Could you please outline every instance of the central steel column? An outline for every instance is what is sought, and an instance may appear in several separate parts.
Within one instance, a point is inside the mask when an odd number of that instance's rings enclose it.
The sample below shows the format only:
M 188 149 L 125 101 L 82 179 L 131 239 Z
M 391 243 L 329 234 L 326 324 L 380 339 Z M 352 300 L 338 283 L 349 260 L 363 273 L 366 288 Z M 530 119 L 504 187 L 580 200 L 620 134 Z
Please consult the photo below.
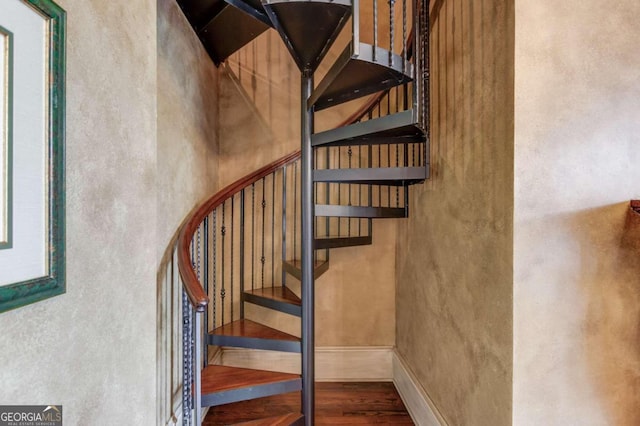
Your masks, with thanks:
M 311 144 L 311 135 L 313 131 L 313 109 L 308 107 L 307 102 L 311 95 L 313 88 L 313 71 L 306 70 L 302 72 L 301 87 L 301 212 L 302 216 L 301 221 L 302 234 L 301 251 L 302 269 L 301 273 L 302 313 L 302 407 L 306 426 L 314 425 L 315 407 L 314 387 L 315 383 L 314 358 L 314 271 L 313 267 L 314 249 L 314 214 L 312 173 L 313 159 L 313 150 Z

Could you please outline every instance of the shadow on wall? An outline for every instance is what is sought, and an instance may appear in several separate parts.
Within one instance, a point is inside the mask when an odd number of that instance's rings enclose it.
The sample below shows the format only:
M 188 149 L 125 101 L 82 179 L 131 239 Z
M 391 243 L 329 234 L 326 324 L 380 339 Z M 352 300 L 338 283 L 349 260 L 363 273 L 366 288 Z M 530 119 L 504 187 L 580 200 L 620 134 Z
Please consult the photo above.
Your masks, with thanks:
M 216 130 L 218 126 L 216 122 L 217 96 L 211 91 L 216 89 L 216 69 L 197 37 L 189 25 L 187 20 L 174 0 L 157 0 L 158 15 L 157 20 L 158 69 L 159 95 L 168 102 L 159 102 L 160 123 L 164 123 L 164 127 L 179 127 L 184 122 L 183 115 L 188 121 L 190 127 L 181 127 L 181 137 L 203 139 L 211 144 L 217 140 Z M 208 147 L 215 151 L 215 146 Z
M 578 237 L 582 275 L 580 281 L 587 297 L 585 329 L 585 346 L 589 372 L 612 419 L 612 424 L 630 426 L 640 424 L 640 216 L 624 203 L 587 210 L 572 218 L 572 229 Z

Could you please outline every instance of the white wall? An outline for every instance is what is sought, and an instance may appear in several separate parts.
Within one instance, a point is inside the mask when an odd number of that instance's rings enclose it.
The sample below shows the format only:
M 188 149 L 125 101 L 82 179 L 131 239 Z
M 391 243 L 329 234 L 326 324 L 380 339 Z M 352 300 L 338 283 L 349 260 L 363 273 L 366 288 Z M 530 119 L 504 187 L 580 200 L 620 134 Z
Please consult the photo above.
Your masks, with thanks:
M 156 249 L 156 77 L 155 2 L 150 0 L 137 1 L 115 0 L 104 2 L 76 0 L 58 0 L 68 14 L 67 107 L 66 216 L 67 293 L 39 303 L 0 314 L 0 402 L 4 404 L 63 404 L 65 424 L 76 425 L 104 424 L 129 424 L 142 425 L 155 423 Z
M 594 0 L 536 1 L 518 0 L 516 6 L 515 91 L 514 341 L 514 376 L 513 421 L 514 425 L 640 425 L 640 340 L 640 255 L 622 247 L 621 240 L 629 199 L 640 197 L 640 57 L 638 53 L 640 4 L 637 0 L 602 2 Z

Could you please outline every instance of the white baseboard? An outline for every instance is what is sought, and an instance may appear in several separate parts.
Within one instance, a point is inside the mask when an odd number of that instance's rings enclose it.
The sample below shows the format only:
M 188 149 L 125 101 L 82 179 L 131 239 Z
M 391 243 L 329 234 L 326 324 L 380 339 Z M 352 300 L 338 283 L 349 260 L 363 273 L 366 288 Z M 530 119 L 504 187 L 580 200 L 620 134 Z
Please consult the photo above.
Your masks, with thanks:
M 417 426 L 447 426 L 447 423 L 438 411 L 433 402 L 418 381 L 400 354 L 394 350 L 392 359 L 393 379 L 394 384 L 404 403 L 412 419 Z
M 316 381 L 324 382 L 341 381 L 392 381 L 393 377 L 392 361 L 393 347 L 317 347 L 316 352 Z M 274 370 L 296 374 L 300 373 L 300 354 L 236 348 L 225 348 L 222 352 L 222 365 L 257 369 Z

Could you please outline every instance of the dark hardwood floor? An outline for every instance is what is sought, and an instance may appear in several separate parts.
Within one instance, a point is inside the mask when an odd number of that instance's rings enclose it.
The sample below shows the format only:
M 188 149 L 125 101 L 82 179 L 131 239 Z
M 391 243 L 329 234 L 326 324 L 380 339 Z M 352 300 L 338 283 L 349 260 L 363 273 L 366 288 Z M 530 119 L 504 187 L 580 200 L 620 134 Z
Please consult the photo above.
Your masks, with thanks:
M 401 425 L 414 425 L 401 399 L 392 383 L 379 383 L 316 383 L 316 425 L 359 425 L 374 424 Z M 233 424 L 300 411 L 300 392 L 285 394 L 211 408 L 202 424 L 208 426 Z

